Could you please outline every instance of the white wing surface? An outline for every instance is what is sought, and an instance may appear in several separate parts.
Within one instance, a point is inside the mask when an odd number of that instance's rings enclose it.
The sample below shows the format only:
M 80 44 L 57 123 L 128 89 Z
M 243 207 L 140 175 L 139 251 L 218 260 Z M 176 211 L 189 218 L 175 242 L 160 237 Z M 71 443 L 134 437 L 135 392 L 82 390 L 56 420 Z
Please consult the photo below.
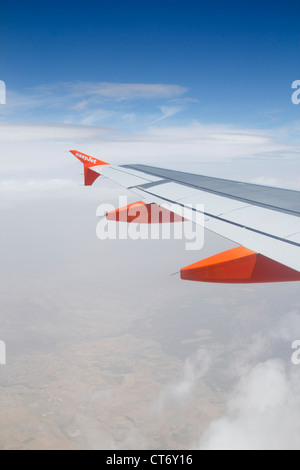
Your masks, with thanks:
M 172 211 L 180 217 L 184 213 L 184 219 L 203 221 L 205 228 L 235 242 L 239 247 L 198 262 L 181 270 L 181 278 L 191 280 L 213 282 L 241 283 L 291 281 L 300 280 L 300 192 L 186 173 L 143 165 L 111 165 L 76 151 L 71 151 L 85 166 L 85 184 L 92 184 L 100 174 L 105 176 L 137 194 L 139 203 L 144 199 L 146 207 L 157 205 L 172 204 Z M 199 219 L 194 217 L 197 211 L 201 212 Z M 205 209 L 199 210 L 198 205 L 203 205 Z

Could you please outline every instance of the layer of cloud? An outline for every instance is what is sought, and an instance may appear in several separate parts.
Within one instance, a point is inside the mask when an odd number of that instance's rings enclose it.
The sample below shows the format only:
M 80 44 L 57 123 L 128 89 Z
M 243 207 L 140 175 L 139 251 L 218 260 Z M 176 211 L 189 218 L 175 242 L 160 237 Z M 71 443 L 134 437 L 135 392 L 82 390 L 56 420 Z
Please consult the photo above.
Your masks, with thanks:
M 37 122 L 61 122 L 65 124 L 100 125 L 109 126 L 113 124 L 123 128 L 134 124 L 138 126 L 161 118 L 161 111 L 165 118 L 174 116 L 174 112 L 165 112 L 160 110 L 171 100 L 184 99 L 188 88 L 174 84 L 112 83 L 101 82 L 97 83 L 89 82 L 64 82 L 16 91 L 7 89 L 7 105 L 0 107 L 0 116 L 7 121 L 32 123 Z M 129 114 L 135 118 L 127 121 L 125 117 Z M 183 108 L 177 106 L 176 113 Z
M 283 361 L 278 359 L 274 359 L 256 365 L 239 381 L 231 395 L 227 405 L 227 411 L 225 415 L 212 423 L 202 437 L 200 449 L 213 450 L 259 450 L 300 449 L 299 439 L 300 435 L 300 427 L 299 416 L 300 412 L 299 381 L 295 374 L 289 374 Z
M 290 347 L 300 326 L 300 315 L 293 311 L 274 324 L 270 330 L 253 335 L 249 340 L 249 348 L 241 352 L 238 343 L 231 345 L 231 354 L 235 358 L 232 363 L 232 371 L 236 378 L 236 383 L 229 395 L 225 414 L 212 422 L 203 434 L 200 441 L 200 449 L 213 450 L 227 450 L 236 449 L 240 450 L 267 449 L 300 449 L 300 424 L 299 420 L 300 410 L 300 384 L 298 370 L 291 362 L 292 349 L 289 350 L 290 356 L 283 359 L 279 353 L 281 344 Z M 269 355 L 269 360 L 265 357 Z
M 90 96 L 113 99 L 118 101 L 142 99 L 170 98 L 179 97 L 187 92 L 187 88 L 176 84 L 156 84 L 134 83 L 124 83 L 102 82 L 97 83 L 87 82 L 69 82 L 67 83 L 60 83 L 48 86 L 41 86 L 36 88 L 35 91 L 46 93 L 51 93 L 56 92 L 60 93 L 63 91 L 66 95 L 83 97 L 81 96 Z
M 162 113 L 162 116 L 156 119 L 152 124 L 161 121 L 170 117 L 174 116 L 181 111 L 182 108 L 178 106 L 161 106 L 160 109 Z
M 153 125 L 140 132 L 119 132 L 115 130 L 96 126 L 83 126 L 58 124 L 48 125 L 0 124 L 0 176 L 3 181 L 21 179 L 40 180 L 73 179 L 82 182 L 82 166 L 67 151 L 74 148 L 114 164 L 141 163 L 195 173 L 294 189 L 300 189 L 300 176 L 297 170 L 299 154 L 297 147 L 277 140 L 276 132 L 237 128 L 232 126 L 206 125 L 195 122 L 184 126 L 165 126 Z
M 165 387 L 161 392 L 158 399 L 158 411 L 163 412 L 164 408 L 171 402 L 176 402 L 177 406 L 183 406 L 186 402 L 186 401 L 191 399 L 194 390 L 197 386 L 199 382 L 206 374 L 212 362 L 212 356 L 206 349 L 199 349 L 193 357 L 189 357 L 185 362 L 183 367 L 182 376 L 178 381 Z
M 48 124 L 50 125 L 36 124 L 32 125 L 28 124 L 0 124 L 0 142 L 10 141 L 14 142 L 21 141 L 33 142 L 40 141 L 62 141 L 95 139 L 104 134 L 111 133 L 111 129 L 89 126 L 82 126 L 58 124 Z
M 42 141 L 59 140 L 68 141 L 83 140 L 95 142 L 98 137 L 102 145 L 121 146 L 126 151 L 131 144 L 138 149 L 130 148 L 130 153 L 133 157 L 144 155 L 153 156 L 153 152 L 164 157 L 167 153 L 174 156 L 181 155 L 183 161 L 192 156 L 200 158 L 204 161 L 209 161 L 212 157 L 216 157 L 220 160 L 249 157 L 263 157 L 273 156 L 278 158 L 279 156 L 298 157 L 300 152 L 297 146 L 282 143 L 276 139 L 276 132 L 258 130 L 254 129 L 243 129 L 228 125 L 206 125 L 195 121 L 190 124 L 182 126 L 148 126 L 145 130 L 134 133 L 128 132 L 124 134 L 115 129 L 96 126 L 80 125 L 52 124 L 45 125 L 41 124 L 16 124 L 0 123 L 0 138 L 2 142 L 9 141 Z M 162 119 L 177 112 L 177 108 L 161 108 L 164 115 Z M 143 153 L 136 145 L 143 144 Z M 108 134 L 113 134 L 113 138 L 107 138 Z

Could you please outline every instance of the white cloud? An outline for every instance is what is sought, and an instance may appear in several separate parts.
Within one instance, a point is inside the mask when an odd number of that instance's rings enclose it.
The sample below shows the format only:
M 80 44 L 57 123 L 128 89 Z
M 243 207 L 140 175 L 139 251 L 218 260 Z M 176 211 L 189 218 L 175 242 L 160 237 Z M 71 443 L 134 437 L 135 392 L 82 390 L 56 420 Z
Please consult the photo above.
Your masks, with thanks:
M 88 104 L 89 104 L 88 100 L 84 99 L 80 101 L 73 106 L 72 105 L 71 109 L 76 110 L 82 110 L 86 108 L 87 108 Z
M 113 119 L 114 118 L 114 114 L 111 110 L 107 110 L 103 108 L 98 107 L 98 108 L 93 110 L 89 110 L 82 115 L 81 120 L 81 124 L 84 126 L 92 126 L 100 122 L 107 122 Z
M 127 124 L 121 116 L 128 114 L 138 114 L 135 124 L 140 126 L 142 122 L 145 124 L 151 120 L 159 119 L 158 110 L 160 106 L 165 106 L 170 99 L 186 99 L 187 88 L 174 84 L 120 83 L 94 82 L 63 82 L 50 85 L 45 85 L 19 91 L 9 90 L 7 94 L 7 104 L 0 109 L 0 113 L 6 121 L 21 122 L 62 122 L 66 124 L 101 125 L 118 125 L 122 127 Z M 174 106 L 173 111 L 164 113 L 164 118 L 174 116 Z
M 162 106 L 159 108 L 162 113 L 162 116 L 151 123 L 153 124 L 168 118 L 173 116 L 180 112 L 182 109 L 181 107 L 177 106 Z
M 82 167 L 69 153 L 69 149 L 77 149 L 109 162 L 117 164 L 128 163 L 142 163 L 201 174 L 286 187 L 296 189 L 300 187 L 300 176 L 296 169 L 298 164 L 296 147 L 278 142 L 274 133 L 248 129 L 237 129 L 232 126 L 206 125 L 195 122 L 186 126 L 167 126 L 153 125 L 145 130 L 133 133 L 123 133 L 97 126 L 50 125 L 0 124 L 0 174 L 2 181 L 22 180 L 31 181 L 63 179 L 72 179 L 82 184 Z M 135 119 L 130 114 L 127 119 Z M 96 186 L 104 183 L 102 179 Z
M 176 382 L 165 387 L 160 394 L 158 400 L 158 411 L 162 413 L 166 405 L 175 400 L 179 404 L 184 405 L 187 400 L 190 399 L 195 388 L 198 384 L 201 378 L 203 378 L 209 369 L 212 359 L 208 351 L 201 349 L 200 348 L 193 357 L 188 358 L 184 363 L 182 377 Z
M 289 375 L 282 360 L 274 359 L 256 365 L 240 379 L 229 399 L 225 415 L 212 423 L 202 436 L 199 449 L 216 450 L 261 450 L 300 449 L 300 411 L 299 380 L 295 381 L 294 375 Z
M 33 200 L 50 199 L 52 200 L 57 199 L 62 199 L 65 197 L 69 197 L 72 193 L 75 198 L 78 193 L 78 187 L 74 181 L 63 179 L 35 180 L 24 180 L 13 179 L 9 180 L 0 180 L 0 209 L 9 209 L 16 205 L 32 202 Z
M 300 315 L 296 311 L 292 311 L 283 317 L 281 319 L 276 325 L 276 327 L 270 331 L 270 335 L 271 339 L 280 339 L 286 342 L 290 342 L 294 339 L 299 339 L 294 336 L 299 332 L 300 337 Z
M 253 335 L 248 341 L 248 348 L 242 351 L 239 343 L 227 346 L 232 358 L 231 363 L 231 370 L 236 378 L 236 382 L 228 398 L 225 413 L 219 418 L 213 421 L 201 436 L 199 449 L 221 449 L 300 449 L 300 390 L 299 369 L 293 365 L 291 359 L 293 350 L 291 348 L 292 343 L 295 339 L 295 333 L 299 331 L 300 317 L 296 312 L 292 312 L 272 324 L 272 328 Z M 280 351 L 285 351 L 285 359 L 279 356 Z
M 37 179 L 33 179 L 29 177 L 26 179 L 6 179 L 0 180 L 0 209 L 8 209 L 25 204 L 30 204 L 34 201 L 52 201 L 52 203 L 56 200 L 65 201 L 70 199 L 74 200 L 83 201 L 91 200 L 94 203 L 96 212 L 96 206 L 99 201 L 104 199 L 108 200 L 113 200 L 116 194 L 116 188 L 106 179 L 102 179 L 101 184 L 101 191 L 91 191 L 83 185 L 83 175 L 79 177 L 81 181 L 76 181 L 67 178 Z
M 50 93 L 59 91 L 74 96 L 91 96 L 91 95 L 114 100 L 121 101 L 125 100 L 144 99 L 170 98 L 179 97 L 187 92 L 187 88 L 174 84 L 155 84 L 133 83 L 91 82 L 70 82 L 68 83 L 60 83 L 48 86 L 41 86 L 36 88 L 37 91 Z
M 113 130 L 98 127 L 57 124 L 40 125 L 36 124 L 0 124 L 0 141 L 10 141 L 14 142 L 21 141 L 26 141 L 30 142 L 43 141 L 60 140 L 65 141 L 78 139 L 79 140 L 83 139 L 85 140 L 99 137 L 101 135 L 112 131 Z

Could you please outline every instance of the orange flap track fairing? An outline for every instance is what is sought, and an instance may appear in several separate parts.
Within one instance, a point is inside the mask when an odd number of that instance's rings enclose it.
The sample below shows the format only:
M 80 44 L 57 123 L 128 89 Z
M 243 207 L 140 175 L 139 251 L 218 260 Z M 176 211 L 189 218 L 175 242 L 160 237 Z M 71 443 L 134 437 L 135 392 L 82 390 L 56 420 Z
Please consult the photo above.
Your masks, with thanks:
M 170 211 L 165 208 L 154 203 L 148 204 L 141 201 L 137 202 L 110 212 L 106 214 L 107 220 L 119 222 L 135 223 L 148 224 L 158 223 L 160 224 L 165 223 L 169 223 L 182 222 L 186 219 Z
M 258 254 L 244 247 L 238 247 L 213 256 L 201 261 L 181 269 L 181 279 L 195 281 L 221 283 L 264 283 L 275 282 L 300 281 L 300 272 L 294 270 L 260 254 Z

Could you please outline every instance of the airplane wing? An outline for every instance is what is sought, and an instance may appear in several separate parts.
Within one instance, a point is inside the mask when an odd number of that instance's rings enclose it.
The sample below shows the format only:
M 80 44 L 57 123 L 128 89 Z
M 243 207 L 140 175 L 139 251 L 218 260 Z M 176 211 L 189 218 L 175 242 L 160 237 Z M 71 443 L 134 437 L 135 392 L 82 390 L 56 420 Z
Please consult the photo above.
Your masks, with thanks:
M 195 221 L 195 212 L 199 212 L 197 205 L 204 205 L 199 220 L 203 221 L 205 228 L 235 242 L 238 247 L 197 262 L 181 269 L 181 278 L 187 280 L 226 283 L 250 283 L 300 281 L 300 192 L 186 173 L 139 164 L 133 165 L 112 165 L 74 150 L 70 152 L 84 164 L 85 184 L 90 185 L 102 174 L 137 194 L 139 199 L 136 208 L 162 206 L 167 203 L 172 204 L 173 222 L 186 219 Z M 125 213 L 128 223 L 136 219 L 128 218 L 129 206 L 114 212 L 115 220 L 122 220 L 119 215 Z M 147 223 L 151 222 L 148 216 Z M 111 214 L 106 214 L 109 219 Z

